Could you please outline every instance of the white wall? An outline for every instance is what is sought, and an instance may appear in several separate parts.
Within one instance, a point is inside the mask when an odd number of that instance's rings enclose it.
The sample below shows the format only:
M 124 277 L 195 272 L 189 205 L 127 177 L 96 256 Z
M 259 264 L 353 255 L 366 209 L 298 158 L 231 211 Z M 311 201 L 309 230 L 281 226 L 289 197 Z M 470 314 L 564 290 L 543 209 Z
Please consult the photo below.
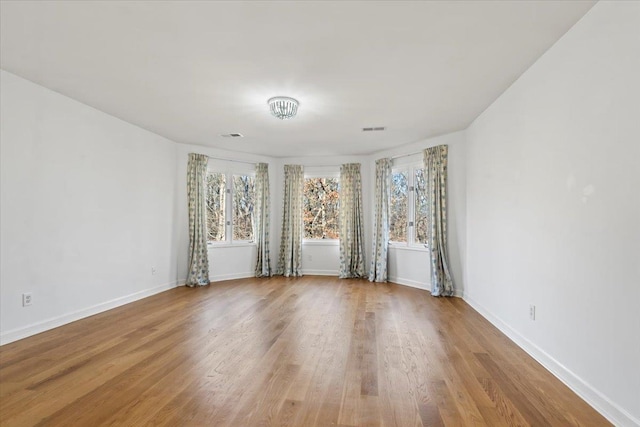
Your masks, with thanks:
M 375 186 L 375 160 L 387 157 L 393 157 L 409 155 L 415 153 L 416 159 L 422 159 L 422 151 L 426 148 L 445 144 L 449 146 L 448 159 L 448 227 L 448 245 L 451 267 L 451 272 L 456 295 L 461 295 L 464 290 L 465 284 L 464 267 L 466 243 L 466 149 L 465 132 L 462 131 L 431 138 L 389 150 L 377 152 L 371 156 L 371 167 L 370 172 L 374 178 L 372 186 Z M 429 257 L 426 250 L 419 250 L 390 246 L 388 272 L 390 281 L 427 290 L 431 288 Z
M 186 185 L 188 154 L 193 153 L 205 154 L 212 158 L 211 162 L 215 162 L 225 168 L 224 164 L 230 164 L 230 169 L 236 163 L 239 169 L 254 168 L 249 163 L 265 162 L 269 164 L 269 177 L 270 191 L 273 196 L 277 190 L 277 165 L 273 159 L 268 157 L 199 146 L 183 144 L 177 144 L 177 174 L 175 178 L 177 185 L 175 202 L 177 214 L 176 218 L 177 228 L 177 269 L 179 281 L 182 285 L 186 281 L 188 268 L 188 252 L 189 238 L 187 192 Z M 231 246 L 227 245 L 214 246 L 209 248 L 209 278 L 212 282 L 231 279 L 253 277 L 256 259 L 256 246 L 252 244 L 240 244 Z M 270 233 L 271 237 L 270 242 L 271 264 L 274 269 L 277 262 L 277 250 L 279 246 L 279 240 L 275 241 L 274 234 L 281 224 L 277 222 L 276 213 L 280 207 L 277 203 L 272 203 L 270 207 L 271 222 Z M 214 159 L 233 160 L 237 162 L 219 162 Z
M 600 2 L 468 128 L 467 187 L 468 251 L 465 297 L 469 302 L 618 425 L 640 425 L 640 107 L 640 2 Z M 536 305 L 536 320 L 529 320 L 529 304 Z
M 326 242 L 307 242 L 303 241 L 302 248 L 302 273 L 305 275 L 319 275 L 338 276 L 340 263 L 340 250 L 338 241 Z M 365 265 L 365 270 L 368 275 L 368 265 Z
M 174 232 L 174 206 L 176 165 L 175 146 L 172 142 L 4 71 L 0 71 L 0 113 L 3 119 L 0 134 L 1 167 L 0 340 L 6 343 L 175 286 L 176 278 Z M 33 305 L 22 307 L 22 293 L 33 293 Z

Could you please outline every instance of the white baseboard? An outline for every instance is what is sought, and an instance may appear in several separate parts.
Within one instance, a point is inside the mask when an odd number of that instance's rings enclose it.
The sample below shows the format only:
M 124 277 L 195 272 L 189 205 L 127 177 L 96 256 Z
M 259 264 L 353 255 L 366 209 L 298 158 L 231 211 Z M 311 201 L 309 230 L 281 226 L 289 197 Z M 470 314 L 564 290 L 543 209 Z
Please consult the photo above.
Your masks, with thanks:
M 254 272 L 245 272 L 243 273 L 237 273 L 220 275 L 210 276 L 209 278 L 211 283 L 212 282 L 216 282 L 221 281 L 239 279 L 256 277 Z
M 330 276 L 339 276 L 339 271 L 337 270 L 325 270 L 307 269 L 303 269 L 302 272 L 303 275 L 309 275 Z
M 616 426 L 640 426 L 640 421 L 612 401 L 543 350 L 516 331 L 498 317 L 494 315 L 467 294 L 462 297 L 468 304 L 509 338 L 522 349 L 537 361 L 590 405 Z
M 389 277 L 387 281 L 402 285 L 420 289 L 430 291 L 430 283 L 426 283 L 408 279 L 396 277 Z
M 136 301 L 168 290 L 177 287 L 177 281 L 140 291 L 121 297 L 117 298 L 66 314 L 48 319 L 25 326 L 4 332 L 0 336 L 0 345 L 4 345 L 55 328 L 102 312 Z
M 403 278 L 394 277 L 390 277 L 387 281 L 394 283 L 419 289 L 424 290 L 431 292 L 431 286 L 430 282 L 425 283 Z M 463 298 L 463 291 L 458 289 L 454 289 L 454 297 Z

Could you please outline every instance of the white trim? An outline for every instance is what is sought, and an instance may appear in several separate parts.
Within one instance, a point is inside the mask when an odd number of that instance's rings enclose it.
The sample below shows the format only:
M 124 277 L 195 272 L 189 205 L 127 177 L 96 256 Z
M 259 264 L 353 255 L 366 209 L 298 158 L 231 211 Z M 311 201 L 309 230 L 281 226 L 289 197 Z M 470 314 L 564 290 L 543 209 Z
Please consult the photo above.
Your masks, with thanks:
M 247 241 L 233 240 L 235 241 L 227 242 L 229 241 L 209 242 L 207 244 L 207 250 L 227 248 L 250 247 L 257 247 L 257 243 L 254 241 Z
M 339 276 L 339 271 L 337 270 L 323 270 L 307 269 L 303 269 L 302 272 L 303 275 L 309 275 L 330 276 Z
M 0 336 L 0 346 L 41 333 L 64 325 L 123 305 L 163 292 L 176 287 L 180 283 L 175 281 L 169 283 L 137 292 L 88 307 L 38 322 L 29 325 L 4 332 Z
M 339 239 L 303 239 L 302 244 L 302 246 L 339 246 Z
M 242 272 L 244 273 L 223 274 L 225 275 L 210 276 L 209 278 L 210 282 L 217 282 L 221 281 L 239 279 L 250 278 L 255 277 L 255 273 L 253 272 Z
M 424 166 L 423 157 L 423 149 L 421 151 L 405 155 L 395 156 L 391 158 L 392 168 L 397 170 L 402 169 L 407 166 L 415 166 L 422 167 Z
M 390 282 L 419 289 L 430 291 L 430 282 L 421 282 L 409 279 L 402 278 L 391 276 L 387 279 Z
M 467 294 L 462 297 L 470 306 L 502 332 L 517 345 L 542 365 L 556 377 L 612 423 L 617 426 L 640 426 L 640 421 L 626 411 L 570 370 L 539 347 L 512 328 L 504 321 L 489 311 Z
M 419 289 L 424 290 L 431 292 L 431 286 L 430 282 L 426 282 L 426 283 L 413 280 L 395 277 L 389 277 L 388 281 L 392 283 Z M 454 289 L 454 297 L 463 298 L 464 294 L 463 290 Z

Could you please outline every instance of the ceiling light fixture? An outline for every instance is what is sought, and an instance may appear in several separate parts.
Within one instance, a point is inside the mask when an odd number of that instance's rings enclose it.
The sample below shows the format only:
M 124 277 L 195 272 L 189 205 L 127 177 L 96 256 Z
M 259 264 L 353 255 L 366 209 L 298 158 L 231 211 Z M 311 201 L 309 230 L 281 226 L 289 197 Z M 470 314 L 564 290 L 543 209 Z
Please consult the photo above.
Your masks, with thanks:
M 289 119 L 295 117 L 299 104 L 299 102 L 294 98 L 278 96 L 278 97 L 269 98 L 268 102 L 272 115 L 282 120 Z

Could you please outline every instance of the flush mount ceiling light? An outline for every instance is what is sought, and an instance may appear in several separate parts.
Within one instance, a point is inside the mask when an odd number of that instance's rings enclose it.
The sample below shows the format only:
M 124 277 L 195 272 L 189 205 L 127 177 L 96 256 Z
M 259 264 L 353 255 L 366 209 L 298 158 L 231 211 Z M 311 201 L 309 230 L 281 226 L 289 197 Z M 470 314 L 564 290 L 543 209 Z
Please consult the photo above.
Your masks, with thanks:
M 299 104 L 299 102 L 294 98 L 278 96 L 278 97 L 269 98 L 268 102 L 272 115 L 282 120 L 289 119 L 295 117 Z

